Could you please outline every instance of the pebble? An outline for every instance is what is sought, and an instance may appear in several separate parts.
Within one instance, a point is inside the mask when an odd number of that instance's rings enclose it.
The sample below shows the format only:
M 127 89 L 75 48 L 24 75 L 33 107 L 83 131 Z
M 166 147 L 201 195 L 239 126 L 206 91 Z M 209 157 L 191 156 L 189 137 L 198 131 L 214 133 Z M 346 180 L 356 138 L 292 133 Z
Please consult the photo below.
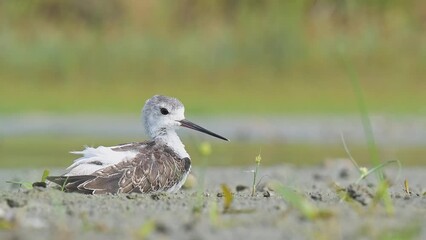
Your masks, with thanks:
M 25 206 L 28 203 L 25 201 L 16 201 L 18 200 L 11 199 L 7 198 L 9 199 L 6 199 L 6 201 L 9 207 L 12 208 L 17 208 Z
M 267 198 L 271 197 L 271 193 L 269 191 L 265 191 L 263 194 L 263 196 Z
M 322 197 L 321 193 L 317 192 L 313 192 L 309 193 L 309 194 L 311 198 L 312 199 L 316 201 L 322 201 Z
M 236 187 L 236 191 L 239 192 L 246 190 L 250 187 L 242 185 L 237 185 Z

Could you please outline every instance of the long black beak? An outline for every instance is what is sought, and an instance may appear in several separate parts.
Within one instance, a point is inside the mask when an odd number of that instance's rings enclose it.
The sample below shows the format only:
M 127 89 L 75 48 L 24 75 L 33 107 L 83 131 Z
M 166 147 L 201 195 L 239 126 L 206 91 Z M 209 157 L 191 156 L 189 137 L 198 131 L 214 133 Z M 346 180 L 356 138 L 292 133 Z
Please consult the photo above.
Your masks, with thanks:
M 180 120 L 181 126 L 191 129 L 199 131 L 207 134 L 221 139 L 226 141 L 230 141 L 228 139 L 210 131 L 192 122 L 185 119 L 184 120 Z

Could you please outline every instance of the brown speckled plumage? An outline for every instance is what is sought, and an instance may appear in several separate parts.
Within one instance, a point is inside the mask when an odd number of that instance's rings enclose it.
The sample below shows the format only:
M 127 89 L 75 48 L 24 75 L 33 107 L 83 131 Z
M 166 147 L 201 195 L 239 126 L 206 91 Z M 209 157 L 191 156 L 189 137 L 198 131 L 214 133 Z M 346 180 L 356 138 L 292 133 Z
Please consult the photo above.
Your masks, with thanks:
M 119 193 L 149 193 L 154 192 L 167 191 L 177 185 L 189 171 L 191 163 L 189 158 L 180 159 L 167 145 L 151 141 L 147 142 L 126 144 L 112 149 L 116 151 L 139 151 L 134 159 L 125 160 L 116 164 L 102 169 L 90 175 L 50 177 L 47 179 L 63 187 L 66 192 L 76 192 L 88 194 Z

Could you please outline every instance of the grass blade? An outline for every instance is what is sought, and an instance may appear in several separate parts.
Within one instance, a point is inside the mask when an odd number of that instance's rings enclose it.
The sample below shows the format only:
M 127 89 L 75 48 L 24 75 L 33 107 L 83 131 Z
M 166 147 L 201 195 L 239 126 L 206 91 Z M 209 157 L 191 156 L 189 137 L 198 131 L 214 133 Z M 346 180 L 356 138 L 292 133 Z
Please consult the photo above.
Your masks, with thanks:
M 366 104 L 364 98 L 361 86 L 359 82 L 358 77 L 351 64 L 344 61 L 347 72 L 348 73 L 350 82 L 352 86 L 361 115 L 361 119 L 365 136 L 366 136 L 367 145 L 369 150 L 370 155 L 370 159 L 374 165 L 379 165 L 380 163 L 378 149 L 375 140 L 371 122 L 369 116 Z M 379 168 L 377 171 L 378 178 L 381 180 L 385 179 L 383 173 Z
M 393 163 L 397 163 L 399 167 L 397 179 L 399 178 L 399 174 L 401 169 L 401 165 L 399 160 L 391 160 L 386 162 L 385 162 L 378 165 L 369 170 L 365 173 L 361 175 L 359 179 L 355 182 L 357 184 L 362 180 L 372 173 L 380 170 L 384 167 L 388 165 Z
M 48 176 L 49 176 L 50 172 L 48 169 L 45 169 L 43 172 L 42 179 L 41 177 L 41 182 L 44 182 L 45 183 Z

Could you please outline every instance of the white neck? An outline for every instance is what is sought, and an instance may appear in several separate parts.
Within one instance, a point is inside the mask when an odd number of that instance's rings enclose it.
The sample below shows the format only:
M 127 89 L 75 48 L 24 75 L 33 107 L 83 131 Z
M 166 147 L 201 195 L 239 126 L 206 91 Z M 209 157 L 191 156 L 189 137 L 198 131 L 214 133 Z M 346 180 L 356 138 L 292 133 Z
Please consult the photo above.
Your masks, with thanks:
M 184 144 L 182 143 L 175 130 L 168 130 L 167 132 L 161 135 L 159 135 L 154 138 L 156 141 L 160 141 L 162 142 L 172 149 L 180 158 L 184 158 L 188 157 L 189 159 L 189 154 L 186 152 Z

